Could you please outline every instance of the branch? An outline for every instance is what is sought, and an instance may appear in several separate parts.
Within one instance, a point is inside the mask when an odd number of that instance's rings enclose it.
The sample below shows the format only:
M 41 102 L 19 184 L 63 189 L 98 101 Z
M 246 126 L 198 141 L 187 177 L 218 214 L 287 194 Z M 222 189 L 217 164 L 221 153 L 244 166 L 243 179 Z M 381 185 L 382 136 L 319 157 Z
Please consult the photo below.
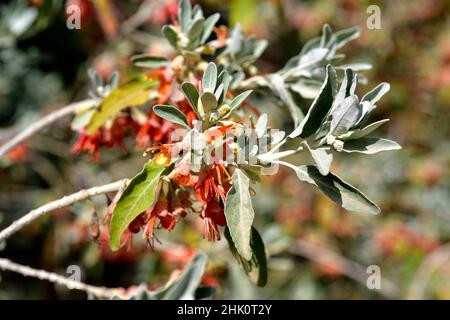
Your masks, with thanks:
M 18 264 L 8 259 L 0 258 L 0 270 L 6 270 L 18 273 L 24 276 L 37 278 L 41 280 L 46 280 L 56 284 L 62 285 L 70 289 L 74 289 L 83 291 L 93 296 L 100 298 L 106 298 L 108 299 L 115 295 L 120 295 L 122 289 L 118 288 L 112 288 L 100 287 L 94 286 L 61 276 L 60 275 L 42 270 L 34 269 L 30 267 Z
M 0 243 L 4 241 L 22 228 L 38 218 L 49 212 L 72 204 L 78 201 L 86 199 L 93 196 L 115 191 L 119 191 L 126 187 L 129 181 L 128 179 L 123 179 L 112 183 L 101 186 L 94 187 L 89 189 L 84 189 L 55 201 L 51 202 L 31 211 L 27 214 L 14 222 L 11 225 L 0 232 Z
M 70 104 L 47 115 L 32 124 L 18 134 L 13 138 L 5 143 L 0 147 L 0 157 L 4 155 L 16 146 L 43 128 L 51 124 L 61 118 L 73 113 L 82 111 L 95 105 L 96 101 L 92 99 L 88 99 Z
M 294 254 L 301 256 L 318 263 L 326 263 L 330 258 L 337 262 L 342 268 L 341 272 L 349 278 L 354 280 L 366 286 L 366 283 L 368 275 L 365 268 L 361 265 L 342 256 L 332 251 L 308 242 L 304 240 L 298 240 L 290 251 Z M 390 299 L 398 297 L 398 288 L 390 281 L 382 277 L 381 282 L 381 289 L 376 291 Z

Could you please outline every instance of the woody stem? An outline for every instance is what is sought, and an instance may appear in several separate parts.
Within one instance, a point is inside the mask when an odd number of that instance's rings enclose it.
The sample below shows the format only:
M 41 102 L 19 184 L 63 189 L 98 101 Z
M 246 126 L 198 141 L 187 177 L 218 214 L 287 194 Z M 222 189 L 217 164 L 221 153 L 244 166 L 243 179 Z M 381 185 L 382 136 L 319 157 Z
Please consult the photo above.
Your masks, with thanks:
M 89 99 L 81 101 L 70 104 L 47 115 L 30 125 L 10 140 L 4 143 L 0 148 L 0 157 L 3 156 L 19 144 L 45 127 L 66 116 L 71 114 L 85 110 L 94 106 L 97 102 L 93 99 Z
M 95 187 L 88 189 L 84 189 L 70 195 L 65 196 L 61 199 L 50 202 L 38 208 L 31 211 L 14 222 L 9 226 L 1 231 L 0 232 L 0 243 L 4 241 L 12 235 L 41 216 L 56 209 L 68 206 L 76 202 L 89 198 L 89 197 L 115 191 L 119 191 L 126 187 L 129 181 L 128 179 L 123 179 L 115 182 L 100 186 Z

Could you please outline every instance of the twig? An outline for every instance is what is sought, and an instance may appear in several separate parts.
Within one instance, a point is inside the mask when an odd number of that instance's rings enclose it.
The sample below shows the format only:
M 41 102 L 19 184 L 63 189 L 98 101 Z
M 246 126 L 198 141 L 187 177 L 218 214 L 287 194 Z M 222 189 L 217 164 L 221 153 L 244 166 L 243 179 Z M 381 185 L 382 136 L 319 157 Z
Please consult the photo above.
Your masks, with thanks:
M 128 184 L 129 179 L 124 179 L 104 185 L 95 187 L 88 189 L 84 189 L 55 201 L 51 202 L 31 211 L 27 214 L 14 222 L 11 225 L 0 232 L 0 243 L 2 242 L 25 226 L 45 214 L 56 209 L 68 206 L 78 201 L 86 199 L 92 196 L 120 190 Z
M 3 144 L 0 148 L 0 157 L 4 155 L 16 146 L 40 130 L 45 127 L 51 124 L 61 118 L 71 114 L 75 112 L 78 112 L 91 107 L 95 105 L 96 101 L 92 99 L 88 99 L 70 104 L 47 115 L 32 124 L 25 129 L 10 140 Z
M 365 268 L 361 265 L 342 256 L 330 250 L 318 246 L 303 240 L 298 240 L 293 248 L 290 249 L 291 253 L 298 255 L 319 263 L 325 263 L 332 259 L 338 263 L 342 268 L 341 272 L 346 276 L 366 286 L 366 283 L 368 275 Z M 390 281 L 382 277 L 381 282 L 381 288 L 377 292 L 386 297 L 392 299 L 397 298 L 398 294 L 398 287 Z
M 165 1 L 145 0 L 140 6 L 137 10 L 135 14 L 134 14 L 129 18 L 123 22 L 120 28 L 121 35 L 127 35 L 131 33 L 135 30 L 140 26 L 148 21 L 155 9 L 157 9 L 165 3 Z
M 6 270 L 18 273 L 24 276 L 37 278 L 41 280 L 46 280 L 59 285 L 62 285 L 70 289 L 74 289 L 83 291 L 93 296 L 100 298 L 104 298 L 108 299 L 115 295 L 120 295 L 122 289 L 118 288 L 113 288 L 99 287 L 87 284 L 71 279 L 43 270 L 34 269 L 30 267 L 18 264 L 8 259 L 0 258 L 0 270 Z

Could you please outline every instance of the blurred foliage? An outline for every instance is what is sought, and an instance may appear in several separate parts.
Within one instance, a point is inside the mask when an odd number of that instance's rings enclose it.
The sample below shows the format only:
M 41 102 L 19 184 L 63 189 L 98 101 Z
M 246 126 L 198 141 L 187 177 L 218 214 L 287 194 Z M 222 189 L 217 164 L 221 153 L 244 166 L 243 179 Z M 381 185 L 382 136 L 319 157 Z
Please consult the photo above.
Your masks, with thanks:
M 257 225 L 267 246 L 269 274 L 268 285 L 263 289 L 253 286 L 233 262 L 223 240 L 213 244 L 203 242 L 196 221 L 188 218 L 172 233 L 160 235 L 161 244 L 151 251 L 137 238 L 131 250 L 112 253 L 99 235 L 92 234 L 93 212 L 98 213 L 100 225 L 110 199 L 102 196 L 59 210 L 33 223 L 9 240 L 7 246 L 0 248 L 0 255 L 25 264 L 64 274 L 68 265 L 82 265 L 83 281 L 98 285 L 126 287 L 145 282 L 153 289 L 166 282 L 171 271 L 182 268 L 198 248 L 207 253 L 209 264 L 202 282 L 216 288 L 215 298 L 331 299 L 386 298 L 380 291 L 367 289 L 364 281 L 354 281 L 345 260 L 361 264 L 363 276 L 368 265 L 380 265 L 382 276 L 392 283 L 393 297 L 450 299 L 450 224 L 450 111 L 450 2 L 443 0 L 426 0 L 377 2 L 381 10 L 381 30 L 366 29 L 367 8 L 374 1 L 338 0 L 324 1 L 266 0 L 226 1 L 206 0 L 201 2 L 208 14 L 218 11 L 232 23 L 241 20 L 244 31 L 270 40 L 259 66 L 262 73 L 280 69 L 311 38 L 320 34 L 322 25 L 328 22 L 335 31 L 359 24 L 362 36 L 344 50 L 353 61 L 363 60 L 373 64 L 374 68 L 366 73 L 369 83 L 359 89 L 361 93 L 383 81 L 391 83 L 391 89 L 375 111 L 374 119 L 391 118 L 389 124 L 381 128 L 385 136 L 395 139 L 403 146 L 403 151 L 373 156 L 369 159 L 356 155 L 346 156 L 334 170 L 346 180 L 366 191 L 380 205 L 382 213 L 376 217 L 345 212 L 326 198 L 303 184 L 289 171 L 264 179 L 255 191 L 259 196 L 254 198 Z M 142 52 L 163 55 L 170 49 L 157 30 L 174 15 L 175 1 L 164 0 L 137 29 L 131 30 L 121 27 L 142 5 L 141 1 L 69 0 L 64 5 L 78 4 L 82 10 L 81 30 L 68 30 L 65 25 L 66 13 L 60 1 L 30 0 L 0 4 L 0 140 L 6 140 L 37 117 L 67 102 L 85 97 L 89 89 L 86 71 L 91 66 L 105 79 L 116 69 L 126 78 L 137 71 L 128 63 L 131 55 Z M 97 163 L 88 156 L 70 154 L 70 147 L 74 140 L 67 119 L 42 132 L 11 152 L 0 164 L 0 225 L 4 227 L 31 209 L 78 189 L 133 175 L 141 167 L 142 159 L 130 146 L 124 153 L 117 149 L 102 151 L 102 161 Z M 0 298 L 85 298 L 83 294 L 11 273 L 1 272 Z M 27 11 L 24 32 L 13 32 L 9 24 L 11 6 L 20 2 Z M 286 120 L 268 101 L 260 100 L 260 107 L 272 115 L 271 121 L 281 127 Z M 98 10 L 106 5 L 110 10 Z

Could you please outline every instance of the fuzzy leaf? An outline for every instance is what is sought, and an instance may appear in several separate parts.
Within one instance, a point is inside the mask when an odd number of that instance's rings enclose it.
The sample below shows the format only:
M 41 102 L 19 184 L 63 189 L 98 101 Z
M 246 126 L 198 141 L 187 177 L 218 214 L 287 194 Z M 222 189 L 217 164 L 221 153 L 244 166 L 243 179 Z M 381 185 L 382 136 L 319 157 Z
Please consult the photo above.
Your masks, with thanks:
M 198 108 L 200 113 L 209 113 L 213 110 L 217 108 L 218 103 L 216 98 L 213 93 L 209 92 L 204 92 L 200 97 L 198 101 Z
M 192 84 L 188 82 L 184 82 L 181 86 L 181 90 L 182 90 L 184 95 L 193 109 L 197 114 L 200 118 L 203 115 L 199 113 L 197 106 L 198 106 L 199 94 L 195 86 Z
M 384 151 L 396 150 L 401 149 L 401 146 L 397 143 L 391 140 L 379 138 L 360 138 L 362 139 L 344 141 L 343 151 L 348 153 L 352 153 L 354 152 L 368 154 L 373 154 Z
M 308 137 L 316 132 L 319 128 L 332 105 L 334 96 L 334 83 L 336 80 L 336 73 L 334 69 L 331 65 L 328 65 L 325 80 L 323 84 L 319 95 L 313 102 L 305 117 L 300 124 L 289 136 L 290 138 L 294 138 L 298 136 L 304 138 Z
M 163 36 L 165 37 L 174 48 L 177 48 L 178 37 L 177 32 L 171 25 L 165 25 L 164 27 L 163 25 L 162 32 Z
M 365 127 L 361 129 L 357 129 L 353 131 L 346 137 L 344 138 L 347 140 L 358 139 L 363 137 L 371 133 L 379 127 L 385 123 L 389 121 L 389 119 L 382 119 L 384 120 L 377 121 L 368 125 Z
M 237 167 L 232 177 L 233 184 L 226 197 L 225 214 L 228 228 L 230 229 L 230 233 L 238 253 L 248 261 L 252 258 L 252 252 L 250 242 L 251 229 L 254 217 L 254 211 L 252 205 L 249 189 L 250 179 L 239 169 Z
M 203 33 L 202 34 L 200 39 L 200 43 L 203 44 L 207 41 L 211 34 L 215 25 L 218 21 L 220 18 L 220 14 L 216 13 L 207 18 L 204 23 Z
M 142 171 L 136 176 L 132 180 L 124 191 L 113 212 L 110 227 L 110 237 L 109 242 L 112 250 L 117 250 L 120 246 L 120 241 L 122 233 L 126 230 L 130 223 L 141 213 L 153 205 L 156 195 L 160 178 L 162 173 L 166 168 L 152 163 L 147 163 Z
M 247 98 L 252 92 L 252 90 L 248 90 L 244 92 L 235 97 L 230 104 L 230 113 L 235 111 Z
M 152 68 L 157 68 L 170 65 L 170 61 L 166 58 L 165 57 L 151 56 L 146 54 L 142 54 L 140 55 L 136 55 L 131 58 L 131 62 L 135 65 L 139 67 Z
M 311 149 L 306 141 L 304 143 L 311 155 L 314 161 L 315 162 L 320 173 L 325 176 L 329 174 L 331 165 L 333 159 L 333 155 L 330 153 L 328 153 L 326 148 Z
M 378 214 L 380 210 L 378 206 L 370 200 L 361 192 L 349 184 L 340 179 L 339 177 L 331 173 L 325 176 L 321 175 L 316 166 L 308 165 L 300 165 L 302 166 L 297 166 L 295 170 L 298 177 L 301 181 L 307 182 L 316 186 L 327 196 L 332 200 L 346 209 L 352 211 L 374 214 Z
M 336 107 L 332 114 L 330 129 L 331 135 L 338 136 L 347 133 L 351 127 L 355 125 L 360 116 L 361 110 L 359 107 L 358 99 L 356 95 L 352 95 L 344 99 L 342 103 Z
M 139 106 L 147 102 L 150 98 L 150 91 L 158 86 L 158 80 L 151 80 L 139 78 L 130 81 L 118 87 L 114 90 L 103 101 L 92 118 L 87 128 L 87 133 L 92 134 L 99 128 L 109 119 L 114 117 L 119 112 L 128 107 Z
M 190 127 L 188 123 L 186 115 L 180 110 L 174 106 L 170 105 L 154 105 L 153 109 L 155 113 L 156 114 L 162 118 L 167 120 L 171 122 L 182 126 L 188 129 L 190 129 Z
M 244 271 L 249 277 L 251 281 L 260 287 L 264 287 L 267 282 L 267 260 L 266 256 L 264 243 L 261 237 L 256 229 L 252 226 L 250 244 L 252 252 L 252 257 L 249 261 L 242 257 L 237 250 L 233 242 L 228 226 L 225 230 L 224 234 L 229 246 L 230 250 L 237 261 Z
M 215 91 L 217 78 L 217 68 L 215 64 L 215 63 L 210 62 L 207 66 L 202 78 L 202 85 L 205 92 L 209 92 L 213 93 Z

